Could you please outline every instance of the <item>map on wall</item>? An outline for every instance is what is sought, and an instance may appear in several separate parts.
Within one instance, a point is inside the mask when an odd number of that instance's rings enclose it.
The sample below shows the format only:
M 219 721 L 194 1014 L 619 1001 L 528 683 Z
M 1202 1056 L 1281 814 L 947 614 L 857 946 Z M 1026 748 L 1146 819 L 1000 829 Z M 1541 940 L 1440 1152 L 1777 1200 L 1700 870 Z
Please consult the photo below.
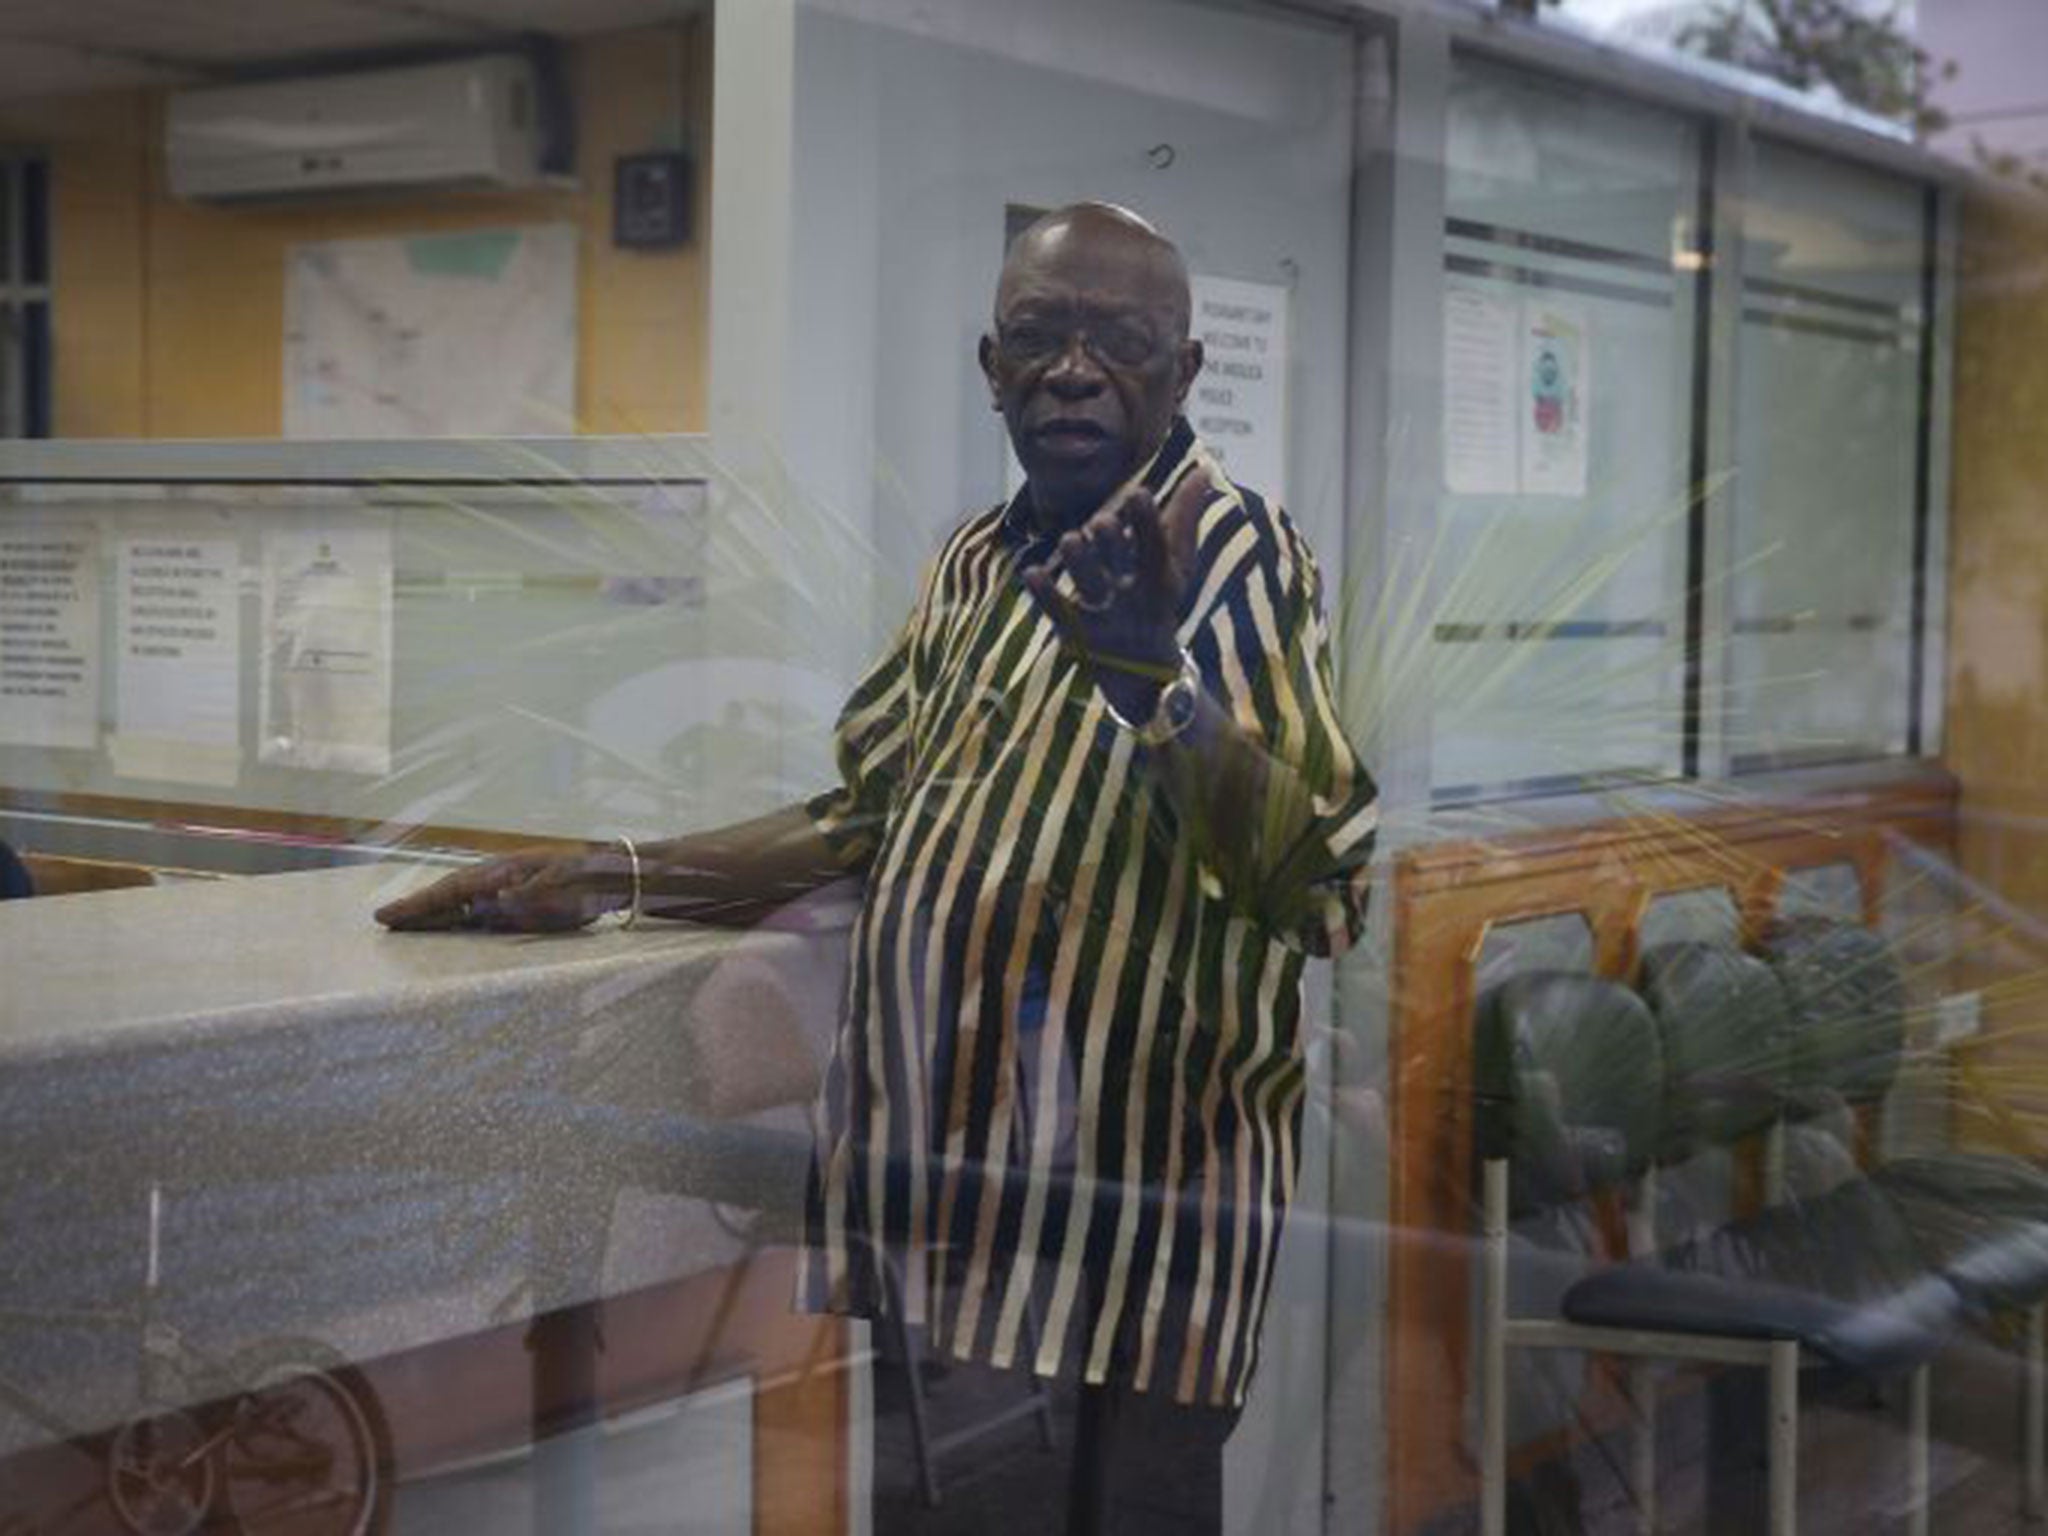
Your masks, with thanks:
M 578 230 L 570 224 L 552 224 L 379 239 L 357 239 L 295 245 L 286 252 L 283 433 L 290 438 L 376 438 L 563 435 L 574 431 Z

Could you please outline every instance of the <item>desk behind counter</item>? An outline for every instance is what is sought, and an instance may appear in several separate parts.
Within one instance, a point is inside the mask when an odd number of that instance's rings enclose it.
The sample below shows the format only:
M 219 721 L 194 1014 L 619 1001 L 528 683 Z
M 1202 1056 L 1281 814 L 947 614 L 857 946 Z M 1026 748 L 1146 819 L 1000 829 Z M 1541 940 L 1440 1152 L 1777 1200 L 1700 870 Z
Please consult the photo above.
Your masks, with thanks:
M 784 1051 L 795 1039 L 822 1063 L 843 952 L 843 935 L 736 934 L 676 925 L 543 936 L 384 933 L 369 917 L 378 903 L 427 877 L 414 866 L 386 865 L 9 903 L 0 915 L 0 1153 L 0 1364 L 76 1424 L 109 1425 L 134 1408 L 133 1338 L 81 1350 L 76 1328 L 9 1328 L 9 1314 L 131 1308 L 152 1267 L 162 1282 L 154 1309 L 208 1355 L 226 1356 L 279 1336 L 313 1336 L 359 1362 L 409 1355 L 580 1304 L 682 1286 L 715 1296 L 722 1277 L 785 1267 L 811 1144 L 801 1094 L 741 1121 L 708 1118 L 722 1099 L 692 1014 L 726 993 L 724 1029 Z M 722 1339 L 697 1352 L 728 1376 L 748 1369 L 747 1340 Z M 0 1414 L 0 1448 L 18 1448 L 25 1427 Z

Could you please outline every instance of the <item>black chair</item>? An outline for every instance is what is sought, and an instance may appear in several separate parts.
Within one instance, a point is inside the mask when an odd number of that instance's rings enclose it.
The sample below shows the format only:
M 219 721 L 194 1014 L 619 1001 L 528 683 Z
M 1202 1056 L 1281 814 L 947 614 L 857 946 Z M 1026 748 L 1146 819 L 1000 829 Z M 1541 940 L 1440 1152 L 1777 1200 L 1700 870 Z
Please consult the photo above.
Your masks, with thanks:
M 2048 1284 L 2048 1173 L 2020 1158 L 1946 1152 L 1884 1160 L 1867 1170 L 1868 1182 L 1899 1214 L 1924 1262 L 1940 1268 L 1979 1316 L 2018 1310 L 2027 1316 L 2026 1389 L 2024 1394 L 2025 1498 L 2028 1514 L 2039 1515 L 2048 1502 Z M 1872 1113 L 1884 1103 L 1906 1043 L 1906 989 L 1895 958 L 1881 934 L 1854 924 L 1810 920 L 1779 927 L 1766 947 L 1793 1008 L 1795 1038 L 1803 1042 L 1801 1061 L 1825 1065 L 1852 1108 Z
M 1782 1115 L 1789 1038 L 1784 998 L 1768 969 L 1732 950 L 1687 945 L 1652 957 L 1645 970 L 1657 1012 L 1619 982 L 1549 972 L 1513 978 L 1483 1000 L 1475 1045 L 1485 1214 L 1482 1298 L 1482 1529 L 1490 1536 L 1505 1529 L 1505 1376 L 1510 1349 L 1566 1348 L 1630 1356 L 1637 1417 L 1634 1454 L 1643 1529 L 1654 1529 L 1655 1393 L 1648 1362 L 1661 1359 L 1757 1367 L 1769 1373 L 1771 1530 L 1789 1534 L 1795 1522 L 1799 1373 L 1802 1365 L 1825 1364 L 1872 1377 L 1918 1370 L 1952 1332 L 1964 1309 L 1951 1282 L 1911 1260 L 1912 1242 L 1862 1188 L 1716 1225 L 1696 1238 L 1658 1251 L 1652 1230 L 1658 1165 L 1767 1132 Z M 1563 1294 L 1560 1318 L 1512 1318 L 1505 1302 L 1510 1214 L 1544 1198 L 1577 1199 L 1606 1187 L 1632 1194 L 1629 1257 L 1580 1279 Z

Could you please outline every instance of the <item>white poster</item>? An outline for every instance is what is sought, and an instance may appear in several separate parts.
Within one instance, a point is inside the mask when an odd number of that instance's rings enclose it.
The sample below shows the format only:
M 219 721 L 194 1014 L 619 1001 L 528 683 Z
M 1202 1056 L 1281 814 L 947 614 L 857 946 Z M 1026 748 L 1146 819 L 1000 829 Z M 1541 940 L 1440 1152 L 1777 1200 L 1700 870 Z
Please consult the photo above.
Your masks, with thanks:
M 578 229 L 554 224 L 395 238 L 346 240 L 294 246 L 287 253 L 284 360 L 284 431 L 289 438 L 559 435 L 574 432 Z
M 95 748 L 98 744 L 101 647 L 97 540 L 89 528 L 54 528 L 0 532 L 0 741 L 37 748 Z
M 293 767 L 379 774 L 389 772 L 391 752 L 393 572 L 389 529 L 315 529 L 266 531 L 263 547 L 259 757 L 263 762 Z
M 1188 412 L 1191 422 L 1233 480 L 1283 506 L 1286 502 L 1287 429 L 1290 293 L 1284 286 L 1197 275 L 1191 277 L 1191 333 L 1204 344 L 1205 363 L 1190 393 Z
M 1525 300 L 1522 327 L 1522 406 L 1520 434 L 1520 479 L 1524 495 L 1584 496 L 1586 490 L 1588 455 L 1586 410 L 1590 391 L 1590 356 L 1586 316 L 1581 306 L 1547 298 Z
M 1478 288 L 1453 282 L 1446 285 L 1443 375 L 1443 429 L 1446 486 L 1451 493 L 1469 495 L 1513 494 L 1518 488 L 1517 391 L 1519 304 Z
M 118 546 L 116 732 L 107 745 L 114 770 L 126 776 L 232 786 L 239 776 L 241 705 L 239 551 L 234 538 L 173 536 L 126 538 Z

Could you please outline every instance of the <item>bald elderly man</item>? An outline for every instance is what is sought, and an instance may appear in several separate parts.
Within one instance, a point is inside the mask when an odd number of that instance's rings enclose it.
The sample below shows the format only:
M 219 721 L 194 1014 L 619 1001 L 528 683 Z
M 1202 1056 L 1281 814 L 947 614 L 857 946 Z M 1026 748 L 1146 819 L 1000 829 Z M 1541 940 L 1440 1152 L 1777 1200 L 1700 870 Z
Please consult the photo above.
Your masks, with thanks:
M 720 831 L 575 857 L 519 854 L 464 870 L 377 914 L 389 926 L 571 927 L 634 901 L 656 916 L 742 924 L 817 885 L 853 872 L 865 882 L 808 1195 L 802 1298 L 808 1306 L 870 1317 L 900 1305 L 960 1372 L 1027 1372 L 1080 1384 L 1072 1474 L 1042 1529 L 1078 1533 L 1216 1529 L 1222 1446 L 1251 1383 L 1282 1222 L 1295 1184 L 1304 1082 L 1299 1025 L 1302 965 L 1355 939 L 1363 925 L 1376 796 L 1334 714 L 1320 578 L 1312 554 L 1281 510 L 1227 478 L 1180 412 L 1202 364 L 1183 261 L 1170 241 L 1125 209 L 1085 203 L 1047 214 L 1016 240 L 1002 271 L 979 365 L 1027 478 L 1016 497 L 966 520 L 946 539 L 896 640 L 855 689 L 836 726 L 840 783 L 804 804 Z M 909 1500 L 877 1515 L 876 1530 L 937 1529 L 941 1515 Z

